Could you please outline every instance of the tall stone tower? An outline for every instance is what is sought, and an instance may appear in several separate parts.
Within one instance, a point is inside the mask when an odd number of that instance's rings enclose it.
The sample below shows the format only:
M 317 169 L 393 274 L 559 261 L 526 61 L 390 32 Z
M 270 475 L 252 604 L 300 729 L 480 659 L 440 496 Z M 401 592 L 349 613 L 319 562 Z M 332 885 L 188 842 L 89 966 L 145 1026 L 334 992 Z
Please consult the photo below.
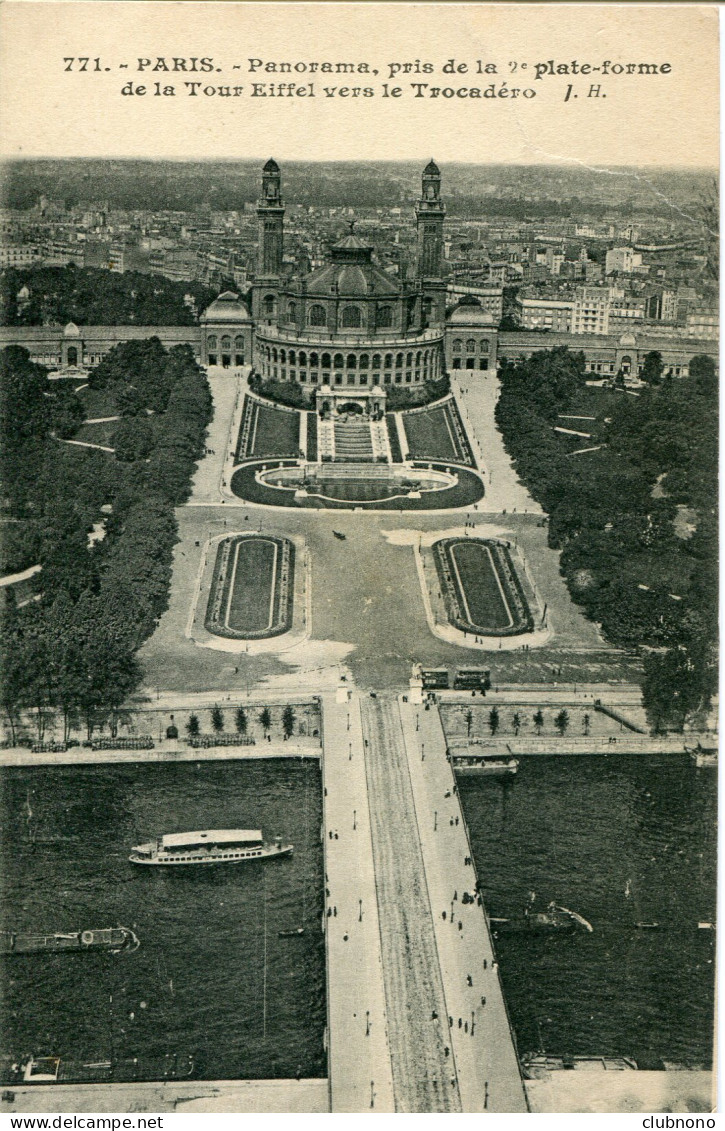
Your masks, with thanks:
M 442 325 L 445 318 L 447 284 L 444 276 L 443 263 L 443 230 L 446 208 L 440 196 L 441 173 L 432 159 L 422 173 L 422 195 L 415 207 L 418 235 L 418 257 L 417 272 L 422 302 L 422 327 Z
M 432 159 L 424 170 L 422 177 L 422 195 L 415 207 L 418 233 L 418 274 L 421 279 L 440 280 L 443 276 L 443 227 L 446 210 L 445 205 L 440 197 L 441 173 Z
M 281 276 L 283 259 L 283 223 L 285 211 L 281 195 L 281 177 L 279 165 L 271 158 L 263 167 L 262 182 L 262 196 L 258 203 L 257 211 L 259 222 L 258 258 L 257 273 L 259 278 L 273 278 Z

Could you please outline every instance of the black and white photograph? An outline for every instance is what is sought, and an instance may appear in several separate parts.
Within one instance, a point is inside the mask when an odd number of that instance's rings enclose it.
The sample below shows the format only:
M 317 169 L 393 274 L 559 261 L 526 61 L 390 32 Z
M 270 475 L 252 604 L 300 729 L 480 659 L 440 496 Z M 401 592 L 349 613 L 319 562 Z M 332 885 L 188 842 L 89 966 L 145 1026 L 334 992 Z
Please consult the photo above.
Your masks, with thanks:
M 173 1115 L 258 1114 L 518 1114 L 608 1113 L 640 1117 L 636 1125 L 715 1126 L 717 841 L 719 229 L 718 10 L 715 5 L 7 1 L 0 12 L 0 401 L 2 681 L 0 687 L 0 1114 L 29 1116 L 6 1127 L 59 1127 L 31 1115 L 133 1113 L 129 1128 L 174 1128 Z

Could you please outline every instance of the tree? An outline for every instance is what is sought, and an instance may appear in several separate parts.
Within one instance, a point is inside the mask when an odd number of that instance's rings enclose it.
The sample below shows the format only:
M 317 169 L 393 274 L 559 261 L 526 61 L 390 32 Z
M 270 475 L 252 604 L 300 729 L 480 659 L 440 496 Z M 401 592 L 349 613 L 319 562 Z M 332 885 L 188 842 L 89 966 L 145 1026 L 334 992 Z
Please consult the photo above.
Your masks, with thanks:
M 224 716 L 222 711 L 218 704 L 215 704 L 211 712 L 211 722 L 212 730 L 217 734 L 223 733 L 224 728 Z
M 515 712 L 512 717 L 511 721 L 514 735 L 518 736 L 522 723 L 521 716 L 519 712 Z
M 198 737 L 201 729 L 199 719 L 196 714 L 191 714 L 188 719 L 186 725 L 186 729 L 189 737 L 193 739 Z
M 642 368 L 641 377 L 644 382 L 652 386 L 659 385 L 661 380 L 664 369 L 664 364 L 661 353 L 655 350 L 651 350 L 645 355 Z
M 243 706 L 238 706 L 235 712 L 235 726 L 238 733 L 246 736 L 248 723 L 246 711 Z
M 466 712 L 465 719 L 467 727 L 467 736 L 470 738 L 473 720 L 474 716 L 472 711 L 469 707 Z
M 533 717 L 533 723 L 536 730 L 538 736 L 540 736 L 544 725 L 544 716 L 540 707 L 536 712 Z
M 716 393 L 718 387 L 715 362 L 709 355 L 700 354 L 693 357 L 689 364 L 689 370 L 690 378 L 694 379 L 699 393 L 710 396 Z
M 582 720 L 583 728 L 583 733 L 585 737 L 589 735 L 590 731 L 590 715 L 587 713 L 585 713 Z
M 285 740 L 289 739 L 293 733 L 296 716 L 293 708 L 289 705 L 285 707 L 282 716 L 282 727 Z
M 266 736 L 271 726 L 272 720 L 270 709 L 265 706 L 259 715 L 259 720 L 263 728 L 265 735 Z
M 500 722 L 499 709 L 494 705 L 489 712 L 488 723 L 492 736 L 494 736 L 499 728 Z
M 561 736 L 563 738 L 569 726 L 570 718 L 568 712 L 562 708 L 555 717 L 555 725 Z

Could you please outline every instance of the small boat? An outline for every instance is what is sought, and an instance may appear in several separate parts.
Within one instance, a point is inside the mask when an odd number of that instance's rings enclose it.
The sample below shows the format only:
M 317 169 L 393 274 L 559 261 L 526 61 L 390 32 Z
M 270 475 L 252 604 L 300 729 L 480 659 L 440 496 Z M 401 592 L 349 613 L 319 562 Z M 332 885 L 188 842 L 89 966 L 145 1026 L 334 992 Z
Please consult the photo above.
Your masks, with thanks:
M 467 756 L 452 754 L 451 759 L 453 768 L 456 773 L 464 775 L 491 775 L 514 774 L 518 772 L 519 760 L 514 757 L 499 757 Z
M 278 937 L 283 938 L 290 938 L 302 936 L 305 932 L 305 928 L 300 926 L 300 927 L 293 929 L 278 930 Z
M 643 922 L 639 921 L 634 923 L 635 929 L 652 930 L 659 929 L 659 923 L 655 921 L 651 922 Z
M 163 835 L 150 842 L 132 848 L 129 861 L 138 865 L 172 867 L 228 863 L 233 864 L 288 855 L 293 852 L 293 846 L 283 844 L 279 836 L 272 842 L 264 842 L 261 830 L 227 830 L 211 830 Z
M 112 953 L 133 952 L 139 948 L 140 941 L 133 931 L 123 927 L 41 935 L 11 932 L 0 932 L 0 953 L 9 954 L 74 953 L 96 950 L 104 950 Z
M 698 742 L 695 747 L 691 747 L 685 746 L 685 750 L 698 768 L 717 767 L 718 763 L 718 750 L 717 746 L 711 747 L 704 747 Z
M 503 933 L 526 932 L 565 932 L 569 933 L 582 929 L 589 933 L 594 932 L 591 924 L 579 914 L 556 904 L 552 901 L 547 907 L 545 911 L 535 912 L 526 907 L 522 916 L 514 918 L 488 918 L 494 934 Z
M 179 1054 L 168 1054 L 164 1056 L 121 1060 L 75 1061 L 56 1056 L 32 1056 L 26 1060 L 4 1056 L 0 1061 L 0 1079 L 2 1083 L 19 1086 L 75 1083 L 84 1084 L 113 1083 L 177 1079 L 187 1079 L 194 1073 L 194 1062 L 192 1057 Z

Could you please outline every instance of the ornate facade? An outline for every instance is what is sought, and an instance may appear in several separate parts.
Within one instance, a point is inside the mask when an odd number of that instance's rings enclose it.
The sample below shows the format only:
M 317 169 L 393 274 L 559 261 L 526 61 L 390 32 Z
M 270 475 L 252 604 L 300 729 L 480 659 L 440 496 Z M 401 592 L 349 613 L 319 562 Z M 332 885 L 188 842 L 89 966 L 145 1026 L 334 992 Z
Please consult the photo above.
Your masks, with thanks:
M 255 322 L 253 367 L 265 379 L 293 381 L 316 390 L 318 402 L 326 408 L 352 402 L 376 412 L 384 406 L 386 386 L 397 384 L 413 387 L 442 376 L 446 285 L 443 275 L 442 224 L 446 209 L 440 199 L 440 172 L 432 161 L 423 173 L 423 196 L 418 204 L 419 260 L 415 279 L 405 282 L 381 270 L 374 262 L 372 249 L 352 231 L 331 249 L 329 261 L 317 270 L 287 280 L 281 276 L 284 207 L 281 195 L 281 178 L 278 166 L 272 160 L 264 167 L 262 196 L 258 205 L 260 240 L 258 267 L 260 272 L 252 288 L 252 309 Z
M 198 327 L 109 326 L 0 326 L 0 345 L 23 344 L 36 361 L 49 367 L 57 377 L 73 377 L 98 364 L 117 343 L 156 336 L 168 347 L 187 342 L 204 366 L 234 372 L 250 365 L 264 379 L 295 382 L 315 393 L 319 408 L 329 411 L 351 404 L 377 415 L 384 409 L 388 389 L 394 385 L 413 388 L 453 370 L 480 372 L 496 369 L 498 357 L 523 358 L 537 351 L 563 345 L 584 353 L 587 370 L 598 376 L 637 375 L 649 350 L 661 351 L 666 371 L 685 378 L 693 355 L 708 354 L 717 362 L 717 342 L 658 335 L 648 327 L 620 336 L 497 330 L 502 311 L 500 290 L 448 283 L 444 274 L 443 235 L 446 209 L 441 197 L 441 172 L 432 160 L 423 171 L 421 195 L 415 206 L 418 240 L 417 268 L 412 278 L 400 278 L 381 269 L 374 260 L 372 249 L 352 231 L 331 249 L 328 262 L 318 269 L 289 277 L 284 270 L 284 205 L 279 165 L 271 159 L 262 170 L 262 191 L 257 207 L 259 234 L 256 275 L 251 290 L 251 308 L 234 292 L 222 292 L 201 315 Z M 446 311 L 446 299 L 458 302 Z

